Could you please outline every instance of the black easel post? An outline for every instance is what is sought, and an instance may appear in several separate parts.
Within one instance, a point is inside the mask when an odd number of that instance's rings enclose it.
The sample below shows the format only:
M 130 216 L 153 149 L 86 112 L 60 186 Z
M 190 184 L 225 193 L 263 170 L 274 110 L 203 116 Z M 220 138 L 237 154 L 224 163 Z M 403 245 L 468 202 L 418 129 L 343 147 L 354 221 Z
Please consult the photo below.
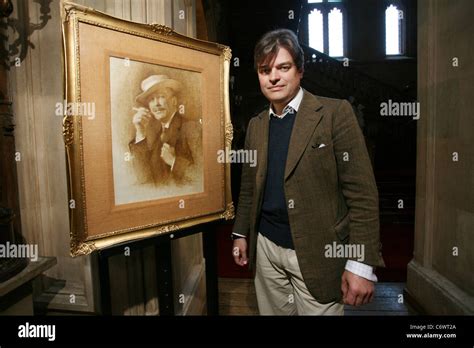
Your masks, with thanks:
M 163 236 L 161 240 L 156 245 L 156 251 L 155 255 L 157 263 L 157 275 L 158 295 L 160 316 L 167 316 L 174 315 L 174 300 L 173 285 L 172 272 L 171 243 L 170 236 Z
M 98 257 L 99 261 L 98 264 L 98 268 L 100 283 L 100 301 L 101 311 L 102 315 L 112 315 L 111 308 L 110 283 L 109 270 L 109 255 L 105 252 L 98 250 Z
M 214 223 L 207 230 L 202 233 L 203 237 L 203 245 L 206 269 L 206 282 L 207 304 L 207 311 L 208 315 L 219 315 L 218 283 L 217 254 L 216 232 Z

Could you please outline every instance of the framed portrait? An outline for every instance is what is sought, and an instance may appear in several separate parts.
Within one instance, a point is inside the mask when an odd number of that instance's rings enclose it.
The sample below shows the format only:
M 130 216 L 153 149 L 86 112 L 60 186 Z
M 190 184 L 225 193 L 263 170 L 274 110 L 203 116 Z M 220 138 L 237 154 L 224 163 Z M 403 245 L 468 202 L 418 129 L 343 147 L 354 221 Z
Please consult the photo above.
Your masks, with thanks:
M 64 114 L 63 131 L 67 157 L 71 238 L 71 256 L 83 255 L 116 244 L 166 233 L 220 219 L 233 219 L 234 213 L 230 185 L 230 164 L 218 160 L 218 153 L 231 150 L 232 126 L 230 120 L 228 87 L 231 52 L 228 47 L 183 36 L 164 26 L 155 24 L 140 24 L 115 18 L 90 8 L 66 2 L 62 7 L 65 74 L 65 100 L 57 105 L 57 112 Z

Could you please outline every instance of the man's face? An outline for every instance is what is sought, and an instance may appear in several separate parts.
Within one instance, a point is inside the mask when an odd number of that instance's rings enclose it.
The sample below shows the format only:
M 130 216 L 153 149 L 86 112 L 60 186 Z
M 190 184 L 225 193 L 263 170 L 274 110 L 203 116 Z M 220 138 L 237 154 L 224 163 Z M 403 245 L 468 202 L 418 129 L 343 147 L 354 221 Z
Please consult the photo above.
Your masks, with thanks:
M 298 71 L 293 59 L 287 49 L 281 47 L 278 52 L 273 61 L 261 63 L 258 67 L 258 74 L 261 91 L 270 102 L 277 105 L 286 105 L 297 93 L 299 89 L 301 80 L 303 73 Z
M 163 122 L 167 122 L 170 117 L 175 110 L 176 106 L 176 98 L 169 90 L 163 89 L 158 91 L 149 97 L 148 102 L 148 106 L 155 119 Z

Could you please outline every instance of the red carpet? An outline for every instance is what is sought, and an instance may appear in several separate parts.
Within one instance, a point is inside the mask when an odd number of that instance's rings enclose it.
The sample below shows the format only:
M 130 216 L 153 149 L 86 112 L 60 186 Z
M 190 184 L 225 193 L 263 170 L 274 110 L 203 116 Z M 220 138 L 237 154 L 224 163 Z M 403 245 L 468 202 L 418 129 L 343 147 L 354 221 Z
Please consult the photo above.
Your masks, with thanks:
M 411 224 L 381 224 L 381 230 L 382 252 L 386 267 L 375 270 L 380 282 L 406 282 L 407 266 L 408 264 L 413 257 L 414 241 L 414 226 Z
M 241 267 L 235 264 L 232 255 L 232 247 L 233 243 L 230 237 L 231 236 L 233 224 L 229 224 L 225 225 L 220 225 L 218 228 L 217 238 L 218 252 L 218 277 L 235 278 L 252 278 L 252 273 L 248 270 L 248 266 L 244 267 Z

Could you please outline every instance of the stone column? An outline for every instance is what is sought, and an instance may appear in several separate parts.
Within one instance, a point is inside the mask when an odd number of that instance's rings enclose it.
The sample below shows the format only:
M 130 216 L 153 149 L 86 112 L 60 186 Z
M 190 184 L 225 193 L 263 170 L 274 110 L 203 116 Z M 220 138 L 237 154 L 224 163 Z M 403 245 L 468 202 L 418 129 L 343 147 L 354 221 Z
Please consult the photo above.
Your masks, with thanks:
M 418 122 L 417 167 L 417 180 L 414 258 L 408 266 L 407 287 L 407 296 L 429 314 L 438 315 L 474 314 L 474 163 L 474 119 L 473 115 L 474 105 L 474 35 L 474 2 L 467 0 L 418 0 L 418 95 L 421 108 L 421 116 Z

